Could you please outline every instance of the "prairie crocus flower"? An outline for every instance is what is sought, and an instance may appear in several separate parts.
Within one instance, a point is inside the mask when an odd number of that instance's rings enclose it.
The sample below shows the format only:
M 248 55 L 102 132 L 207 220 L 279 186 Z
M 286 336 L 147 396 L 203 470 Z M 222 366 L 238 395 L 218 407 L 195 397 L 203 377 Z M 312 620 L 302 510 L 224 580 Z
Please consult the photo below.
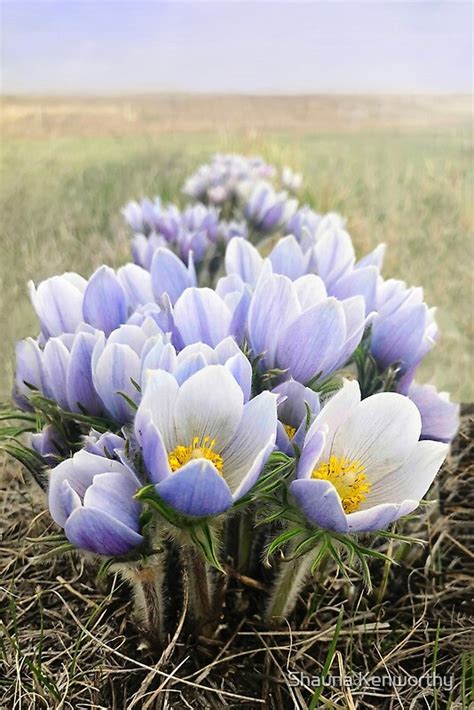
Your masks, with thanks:
M 207 288 L 189 288 L 184 291 L 175 304 L 173 313 L 174 327 L 174 341 L 179 350 L 186 345 L 201 342 L 214 348 L 229 335 L 235 337 L 240 344 L 240 336 L 243 332 L 249 299 L 249 295 L 245 290 L 228 293 L 226 297 L 222 297 L 214 290 Z
M 252 375 L 252 368 L 249 360 L 240 349 L 234 339 L 229 336 L 223 340 L 214 348 L 201 342 L 195 343 L 184 347 L 178 354 L 170 344 L 163 347 L 158 359 L 154 353 L 151 354 L 154 360 L 153 369 L 162 369 L 172 374 L 180 385 L 192 375 L 209 365 L 223 365 L 233 376 L 241 388 L 244 398 L 244 403 L 248 401 L 251 395 Z M 149 356 L 146 361 L 146 366 L 150 367 L 151 361 Z
M 366 532 L 379 530 L 414 510 L 429 488 L 448 451 L 448 445 L 433 441 L 419 441 L 421 432 L 421 419 L 418 409 L 408 398 L 398 394 L 385 392 L 371 396 L 361 401 L 359 383 L 346 381 L 342 389 L 333 396 L 315 419 L 306 436 L 295 479 L 290 485 L 290 490 L 303 514 L 312 524 L 337 532 Z
M 54 276 L 42 282 L 36 288 L 31 280 L 29 284 L 30 298 L 40 321 L 43 338 L 47 338 L 75 332 L 79 325 L 84 322 L 108 334 L 115 328 L 126 321 L 129 313 L 130 305 L 127 298 L 127 292 L 120 280 L 112 269 L 106 266 L 101 266 L 94 273 L 88 282 L 76 273 L 66 273 L 61 276 Z M 123 275 L 126 281 L 130 280 L 132 274 Z
M 69 451 L 68 446 L 59 433 L 49 424 L 40 432 L 31 435 L 30 442 L 31 448 L 43 458 L 48 467 L 52 468 L 58 465 L 61 460 L 67 455 Z
M 49 507 L 51 515 L 55 522 L 63 528 L 66 536 L 71 543 L 80 549 L 106 556 L 120 556 L 130 552 L 144 541 L 140 531 L 140 521 L 141 505 L 134 499 L 134 495 L 141 485 L 133 472 L 121 462 L 81 450 L 71 458 L 64 461 L 51 471 L 49 486 Z
M 46 338 L 74 332 L 79 324 L 83 321 L 83 305 L 84 293 L 88 284 L 86 280 L 77 273 L 68 272 L 61 275 L 51 277 L 43 281 L 36 288 L 32 280 L 28 284 L 31 301 L 40 322 L 43 335 Z
M 91 365 L 93 352 L 96 345 L 105 341 L 104 333 L 82 323 L 75 334 L 66 334 L 56 337 L 49 338 L 42 349 L 31 337 L 17 344 L 17 352 L 14 399 L 24 408 L 28 408 L 28 399 L 32 392 L 31 387 L 53 400 L 63 409 L 74 412 L 100 416 L 104 410 L 102 403 L 93 386 Z
M 430 308 L 423 301 L 423 290 L 419 288 L 407 288 L 403 282 L 395 280 L 387 280 L 379 288 L 379 310 L 373 321 L 370 348 L 372 354 L 380 367 L 384 369 L 396 364 L 400 369 L 399 392 L 406 394 L 414 376 L 415 370 L 423 358 L 435 344 L 438 336 L 438 330 L 434 315 L 436 309 Z
M 285 225 L 297 209 L 297 199 L 289 198 L 286 192 L 276 193 L 273 187 L 269 183 L 263 182 L 254 186 L 244 207 L 244 215 L 251 225 L 257 230 L 265 233 L 275 231 Z
M 302 384 L 307 384 L 317 378 L 326 377 L 346 363 L 359 343 L 363 333 L 365 321 L 363 298 L 356 297 L 341 301 L 327 295 L 323 282 L 315 275 L 306 275 L 293 282 L 285 276 L 273 274 L 259 281 L 250 305 L 247 325 L 249 341 L 254 357 L 261 356 L 261 368 L 267 370 L 279 369 Z
M 446 392 L 438 392 L 433 385 L 421 385 L 416 383 L 412 383 L 408 390 L 407 395 L 415 404 L 420 411 L 422 423 L 421 438 L 450 443 L 455 437 L 459 427 L 459 421 L 460 405 L 450 401 L 450 395 Z
M 173 375 L 160 370 L 149 373 L 143 396 L 135 418 L 135 432 L 150 479 L 155 485 L 158 495 L 169 505 L 184 516 L 207 517 L 223 513 L 250 490 L 257 480 L 268 457 L 274 448 L 276 433 L 276 396 L 266 391 L 244 404 L 243 392 L 230 372 L 223 365 L 211 365 L 196 372 L 180 386 Z
M 305 252 L 315 245 L 320 236 L 327 230 L 332 228 L 339 229 L 344 229 L 345 221 L 343 217 L 336 213 L 329 213 L 322 215 L 317 213 L 307 205 L 305 205 L 297 210 L 288 222 L 287 227 L 288 234 L 293 234 Z
M 277 449 L 291 456 L 295 455 L 295 451 L 302 448 L 306 432 L 319 410 L 319 395 L 312 390 L 293 380 L 289 380 L 279 385 L 272 390 L 274 394 L 279 395 L 278 414 Z
M 174 349 L 151 318 L 146 318 L 140 326 L 128 324 L 124 325 L 112 332 L 107 340 L 100 340 L 94 349 L 91 362 L 92 378 L 95 389 L 111 419 L 121 425 L 133 420 L 133 409 L 130 402 L 137 404 L 140 400 L 140 389 L 143 375 L 147 368 L 157 367 L 162 362 L 169 352 L 173 353 Z

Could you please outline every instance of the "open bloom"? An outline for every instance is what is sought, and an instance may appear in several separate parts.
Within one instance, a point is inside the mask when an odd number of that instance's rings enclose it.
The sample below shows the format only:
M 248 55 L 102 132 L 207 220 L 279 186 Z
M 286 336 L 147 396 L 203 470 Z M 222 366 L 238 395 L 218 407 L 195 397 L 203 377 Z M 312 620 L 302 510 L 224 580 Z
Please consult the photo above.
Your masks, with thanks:
M 262 356 L 261 367 L 268 370 L 277 368 L 286 371 L 287 375 L 303 384 L 307 384 L 316 377 L 325 377 L 346 363 L 359 343 L 363 333 L 365 321 L 363 299 L 359 296 L 342 301 L 327 296 L 323 282 L 316 275 L 310 274 L 293 281 L 284 276 L 273 274 L 259 281 L 251 302 L 248 315 L 248 337 L 254 356 Z
M 361 401 L 359 383 L 346 381 L 342 389 L 336 393 L 323 408 L 308 431 L 298 466 L 296 478 L 290 485 L 290 489 L 300 509 L 310 522 L 320 527 L 339 532 L 364 532 L 378 530 L 414 510 L 430 486 L 448 451 L 448 445 L 433 441 L 419 441 L 421 430 L 421 418 L 417 408 L 407 397 L 394 393 L 379 393 Z
M 421 414 L 422 424 L 421 438 L 450 443 L 454 438 L 459 427 L 459 419 L 460 405 L 450 401 L 450 395 L 446 392 L 438 392 L 433 385 L 412 383 L 408 391 L 407 396 L 415 403 Z
M 243 392 L 228 369 L 221 365 L 211 365 L 198 371 L 180 385 L 174 376 L 162 370 L 150 372 L 143 396 L 135 418 L 135 433 L 142 450 L 143 459 L 151 481 L 155 484 L 157 492 L 166 503 L 182 514 L 197 517 L 213 516 L 224 512 L 249 491 L 257 480 L 269 455 L 274 448 L 277 422 L 276 411 L 276 396 L 265 391 L 245 404 Z
M 71 458 L 64 461 L 51 471 L 49 487 L 49 506 L 51 514 L 56 523 L 62 527 L 67 538 L 74 545 L 84 550 L 108 556 L 118 556 L 128 553 L 144 541 L 140 531 L 140 521 L 141 505 L 133 498 L 141 484 L 133 472 L 121 462 L 82 450 L 77 453 Z

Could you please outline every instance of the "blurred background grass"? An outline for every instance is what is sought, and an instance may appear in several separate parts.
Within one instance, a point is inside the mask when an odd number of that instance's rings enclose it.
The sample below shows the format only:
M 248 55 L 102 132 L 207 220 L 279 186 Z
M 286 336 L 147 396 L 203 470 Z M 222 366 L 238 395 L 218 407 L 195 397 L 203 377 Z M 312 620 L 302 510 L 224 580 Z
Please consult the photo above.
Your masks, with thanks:
M 332 210 L 345 214 L 359 256 L 383 241 L 389 246 L 384 273 L 424 287 L 428 304 L 437 306 L 442 340 L 423 365 L 419 380 L 432 381 L 463 402 L 474 401 L 472 366 L 472 135 L 469 123 L 470 100 L 462 97 L 209 97 L 164 96 L 115 99 L 5 99 L 2 106 L 1 217 L 0 251 L 1 373 L 0 398 L 8 397 L 13 373 L 13 351 L 15 340 L 37 332 L 37 323 L 27 296 L 26 283 L 71 269 L 87 276 L 102 262 L 117 266 L 129 260 L 128 236 L 119 211 L 128 199 L 160 194 L 164 199 L 183 201 L 179 191 L 185 177 L 217 150 L 259 154 L 278 165 L 288 165 L 304 173 L 304 190 L 300 198 L 322 212 Z

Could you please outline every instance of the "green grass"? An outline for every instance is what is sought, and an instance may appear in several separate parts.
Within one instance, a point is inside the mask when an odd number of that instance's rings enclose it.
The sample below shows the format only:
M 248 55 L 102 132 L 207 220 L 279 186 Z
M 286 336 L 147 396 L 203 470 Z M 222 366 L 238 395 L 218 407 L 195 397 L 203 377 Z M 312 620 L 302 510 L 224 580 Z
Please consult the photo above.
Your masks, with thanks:
M 471 297 L 472 243 L 470 239 L 470 173 L 469 134 L 463 130 L 434 133 L 415 131 L 378 131 L 370 133 L 269 134 L 264 140 L 236 134 L 186 133 L 145 138 L 6 138 L 3 142 L 1 177 L 1 348 L 0 398 L 9 394 L 13 369 L 13 351 L 15 340 L 37 332 L 37 324 L 27 296 L 26 283 L 30 279 L 38 280 L 70 269 L 86 275 L 103 262 L 116 266 L 129 260 L 128 239 L 119 210 L 129 198 L 160 194 L 166 199 L 177 199 L 184 177 L 215 151 L 230 150 L 262 154 L 270 160 L 300 169 L 306 178 L 303 198 L 321 211 L 336 210 L 345 215 L 359 255 L 364 253 L 383 240 L 389 247 L 384 273 L 424 287 L 428 304 L 437 305 L 443 340 L 423 365 L 420 380 L 431 380 L 461 401 L 474 401 L 473 381 L 469 373 L 472 332 Z

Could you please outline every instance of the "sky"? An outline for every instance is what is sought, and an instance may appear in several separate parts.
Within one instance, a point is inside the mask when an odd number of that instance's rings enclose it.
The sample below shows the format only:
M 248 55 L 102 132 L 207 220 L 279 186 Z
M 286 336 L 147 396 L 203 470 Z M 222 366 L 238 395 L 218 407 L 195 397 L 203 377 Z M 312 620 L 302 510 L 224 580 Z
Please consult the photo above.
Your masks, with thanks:
M 160 91 L 212 93 L 349 93 L 380 92 L 465 93 L 472 90 L 472 3 L 454 0 L 405 2 L 401 0 L 345 1 L 280 2 L 273 0 L 222 0 L 218 2 L 142 0 L 1 0 L 1 90 L 8 94 L 54 94 L 77 93 L 106 94 L 156 92 Z

